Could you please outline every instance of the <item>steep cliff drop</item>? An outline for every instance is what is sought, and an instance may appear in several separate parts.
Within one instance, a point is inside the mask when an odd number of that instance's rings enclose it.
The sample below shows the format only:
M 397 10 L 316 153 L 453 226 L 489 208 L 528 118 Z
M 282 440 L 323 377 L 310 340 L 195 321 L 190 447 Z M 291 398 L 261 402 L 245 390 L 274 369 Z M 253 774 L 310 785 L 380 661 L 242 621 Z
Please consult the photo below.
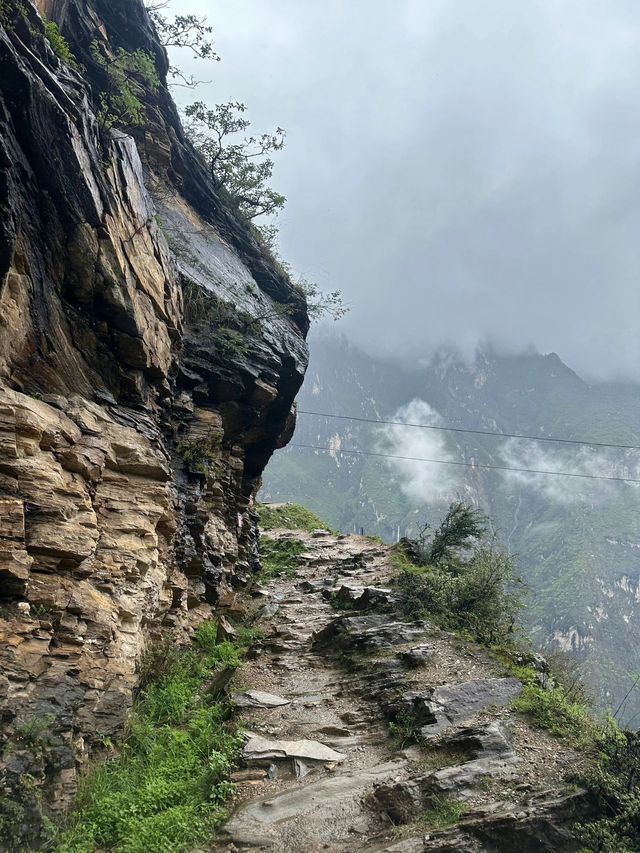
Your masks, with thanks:
M 73 800 L 79 771 L 98 742 L 121 731 L 136 683 L 136 667 L 147 642 L 163 629 L 183 637 L 206 616 L 225 590 L 251 573 L 255 546 L 252 499 L 270 454 L 289 439 L 295 422 L 291 407 L 307 366 L 305 299 L 258 244 L 251 231 L 218 196 L 200 160 L 186 140 L 166 85 L 167 59 L 141 0 L 38 0 L 37 4 L 0 1 L 0 594 L 0 685 L 2 798 L 16 807 L 15 822 L 33 842 L 43 813 L 54 817 Z M 160 84 L 137 89 L 146 119 L 138 128 L 108 130 L 97 119 L 106 71 L 96 56 L 114 56 L 143 49 L 152 56 Z M 46 37 L 44 16 L 58 24 L 75 58 L 71 64 L 57 54 Z M 47 727 L 47 749 L 37 749 L 15 734 L 37 721 Z

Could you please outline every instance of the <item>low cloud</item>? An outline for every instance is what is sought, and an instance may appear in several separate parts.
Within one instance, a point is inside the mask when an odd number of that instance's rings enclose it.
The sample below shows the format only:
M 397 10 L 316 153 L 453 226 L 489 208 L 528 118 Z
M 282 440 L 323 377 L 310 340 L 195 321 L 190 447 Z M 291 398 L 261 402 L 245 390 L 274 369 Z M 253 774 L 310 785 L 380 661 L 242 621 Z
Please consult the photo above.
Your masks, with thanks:
M 580 476 L 556 476 L 540 473 L 533 474 L 520 471 L 504 471 L 504 477 L 507 482 L 537 490 L 548 499 L 557 503 L 599 503 L 615 494 L 615 490 L 623 487 L 620 483 L 588 478 L 595 477 L 613 477 L 638 479 L 639 461 L 637 454 L 611 450 L 603 450 L 587 447 L 577 447 L 569 449 L 549 449 L 537 443 L 511 439 L 505 443 L 500 453 L 502 464 L 515 468 L 523 468 L 551 472 L 566 472 Z
M 532 343 L 541 352 L 555 351 L 585 378 L 625 377 L 637 382 L 640 345 L 637 329 L 640 305 L 638 236 L 640 224 L 637 183 L 640 112 L 636 107 L 640 78 L 640 18 L 637 0 L 456 0 L 363 0 L 302 3 L 298 0 L 173 0 L 173 12 L 210 15 L 222 61 L 212 69 L 179 50 L 173 60 L 186 71 L 211 82 L 199 88 L 197 98 L 208 102 L 245 101 L 256 133 L 281 125 L 287 130 L 287 149 L 277 158 L 273 185 L 288 198 L 280 220 L 282 256 L 326 290 L 341 289 L 353 307 L 342 326 L 366 349 L 421 357 L 426 339 L 431 345 L 454 344 L 469 352 L 485 340 L 512 352 Z M 195 96 L 186 89 L 175 91 L 186 102 Z
M 449 450 L 443 433 L 435 431 L 395 425 L 386 425 L 379 430 L 377 451 L 410 458 L 385 460 L 390 470 L 398 477 L 402 491 L 411 499 L 423 503 L 433 503 L 452 499 L 464 486 L 464 474 L 444 464 L 436 464 L 416 460 L 429 459 L 452 463 L 456 458 Z M 396 411 L 391 420 L 437 427 L 443 423 L 439 413 L 423 400 L 415 399 Z

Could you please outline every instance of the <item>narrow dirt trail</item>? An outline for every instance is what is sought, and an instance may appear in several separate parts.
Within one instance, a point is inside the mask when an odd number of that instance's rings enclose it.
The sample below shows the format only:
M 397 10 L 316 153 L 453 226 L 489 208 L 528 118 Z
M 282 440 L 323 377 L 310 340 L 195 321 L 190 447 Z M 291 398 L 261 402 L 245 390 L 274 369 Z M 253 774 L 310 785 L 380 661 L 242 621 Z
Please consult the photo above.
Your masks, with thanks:
M 247 738 L 242 769 L 235 775 L 239 800 L 210 851 L 267 850 L 297 853 L 360 851 L 526 851 L 574 849 L 562 824 L 575 799 L 563 779 L 578 757 L 515 717 L 508 706 L 522 685 L 505 675 L 486 653 L 429 624 L 402 621 L 388 606 L 392 595 L 385 585 L 393 573 L 390 549 L 362 537 L 339 537 L 318 532 L 270 531 L 270 535 L 301 540 L 306 546 L 294 578 L 278 578 L 258 593 L 260 626 L 265 635 L 260 652 L 237 673 L 231 686 L 233 701 L 240 707 Z M 408 726 L 420 733 L 420 745 L 408 745 Z M 452 829 L 436 828 L 446 822 L 458 824 Z M 341 599 L 340 610 L 330 602 Z M 395 735 L 388 722 L 396 720 Z

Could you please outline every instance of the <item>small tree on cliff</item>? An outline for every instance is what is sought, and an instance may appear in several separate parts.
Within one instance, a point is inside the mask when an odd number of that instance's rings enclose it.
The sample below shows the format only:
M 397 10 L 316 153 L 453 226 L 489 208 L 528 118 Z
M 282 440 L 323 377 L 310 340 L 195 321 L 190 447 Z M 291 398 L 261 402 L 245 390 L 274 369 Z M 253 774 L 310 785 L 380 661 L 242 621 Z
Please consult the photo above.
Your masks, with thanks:
M 486 519 L 479 510 L 460 501 L 455 501 L 450 506 L 442 522 L 435 532 L 430 543 L 425 549 L 425 562 L 432 565 L 454 565 L 457 561 L 457 552 L 465 550 L 482 539 L 486 532 Z
M 460 552 L 468 549 L 482 540 L 486 533 L 487 518 L 478 510 L 458 500 L 451 503 L 444 518 L 438 528 L 431 534 L 431 525 L 427 522 L 420 528 L 417 537 L 413 540 L 405 540 L 408 551 L 419 565 L 446 566 L 454 568 L 460 563 Z
M 286 200 L 284 196 L 271 188 L 268 184 L 273 174 L 274 162 L 270 155 L 283 149 L 285 141 L 285 131 L 279 127 L 272 133 L 265 133 L 258 136 L 244 135 L 250 126 L 250 122 L 245 116 L 247 107 L 241 102 L 232 102 L 216 105 L 211 109 L 202 102 L 195 102 L 185 109 L 187 135 L 203 157 L 215 186 L 229 193 L 245 217 L 252 220 L 263 215 L 273 215 L 283 208 Z
M 164 10 L 170 6 L 170 0 L 161 0 L 147 4 L 146 8 L 155 27 L 161 44 L 168 50 L 172 48 L 188 48 L 196 58 L 214 61 L 220 61 L 220 57 L 216 52 L 211 36 L 213 29 L 207 22 L 207 18 L 192 14 L 184 15 L 177 15 L 171 18 L 164 14 Z M 174 80 L 173 85 L 184 86 L 192 88 L 198 85 L 198 81 L 192 76 L 186 77 L 180 68 L 170 64 L 169 74 Z
M 141 49 L 129 52 L 119 47 L 112 55 L 106 54 L 103 46 L 95 39 L 90 46 L 95 62 L 103 69 L 107 87 L 100 93 L 100 103 L 98 113 L 99 124 L 104 131 L 116 127 L 129 127 L 143 124 L 145 117 L 145 107 L 138 94 L 142 88 L 147 88 L 153 92 L 158 90 L 160 84 L 153 55 Z
M 479 642 L 488 644 L 505 641 L 515 629 L 517 615 L 524 605 L 524 586 L 516 574 L 514 558 L 492 540 L 486 544 L 487 520 L 478 510 L 459 501 L 452 503 L 442 522 L 432 535 L 428 535 L 429 526 L 425 524 L 417 540 L 404 540 L 405 555 L 420 568 L 402 571 L 398 580 L 401 608 L 405 614 L 415 618 L 431 617 L 448 627 L 462 628 L 471 632 Z M 462 552 L 468 552 L 463 559 Z
M 200 100 L 185 108 L 183 116 L 187 136 L 204 161 L 216 189 L 225 195 L 249 224 L 254 236 L 271 254 L 284 273 L 291 275 L 291 270 L 278 256 L 276 247 L 278 229 L 275 224 L 264 221 L 265 217 L 274 216 L 284 207 L 286 197 L 270 186 L 274 168 L 273 154 L 284 148 L 286 133 L 280 126 L 272 132 L 255 135 L 249 134 L 250 122 L 246 116 L 247 106 L 240 102 L 231 102 L 209 106 Z M 154 0 L 146 6 L 164 48 L 187 48 L 198 58 L 219 61 L 211 37 L 212 29 L 205 18 L 192 15 L 165 16 L 164 10 L 171 6 L 171 0 Z M 318 285 L 301 277 L 294 285 L 306 298 L 310 317 L 313 321 L 327 316 L 337 320 L 348 311 L 339 291 L 324 292 Z M 185 86 L 198 85 L 193 78 L 185 78 L 180 70 L 171 66 L 170 73 L 175 78 L 181 78 Z M 277 314 L 289 312 L 286 305 L 273 310 Z M 268 320 L 270 315 L 265 315 L 257 321 Z

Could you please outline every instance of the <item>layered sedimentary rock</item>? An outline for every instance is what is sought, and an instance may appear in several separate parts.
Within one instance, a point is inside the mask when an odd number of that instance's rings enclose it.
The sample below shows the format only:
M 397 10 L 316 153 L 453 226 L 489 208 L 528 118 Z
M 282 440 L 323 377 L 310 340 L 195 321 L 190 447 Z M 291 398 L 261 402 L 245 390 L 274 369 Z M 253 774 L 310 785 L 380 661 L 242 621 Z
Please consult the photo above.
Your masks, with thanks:
M 269 455 L 288 440 L 293 428 L 292 404 L 307 365 L 305 299 L 257 243 L 251 231 L 219 198 L 201 162 L 186 140 L 166 85 L 167 59 L 140 0 L 40 0 L 38 10 L 30 4 L 0 3 L 0 555 L 0 713 L 2 717 L 2 797 L 17 804 L 14 819 L 35 826 L 41 784 L 52 812 L 66 805 L 74 792 L 78 769 L 99 742 L 119 731 L 126 716 L 145 644 L 162 628 L 184 636 L 228 587 L 249 575 L 254 558 L 251 501 Z M 154 92 L 139 88 L 146 116 L 142 127 L 105 132 L 95 119 L 104 75 L 89 46 L 96 39 L 105 51 L 142 49 L 153 55 L 161 86 Z M 60 61 L 47 41 L 40 13 L 56 20 L 77 58 L 77 69 Z M 34 780 L 27 792 L 19 780 Z

